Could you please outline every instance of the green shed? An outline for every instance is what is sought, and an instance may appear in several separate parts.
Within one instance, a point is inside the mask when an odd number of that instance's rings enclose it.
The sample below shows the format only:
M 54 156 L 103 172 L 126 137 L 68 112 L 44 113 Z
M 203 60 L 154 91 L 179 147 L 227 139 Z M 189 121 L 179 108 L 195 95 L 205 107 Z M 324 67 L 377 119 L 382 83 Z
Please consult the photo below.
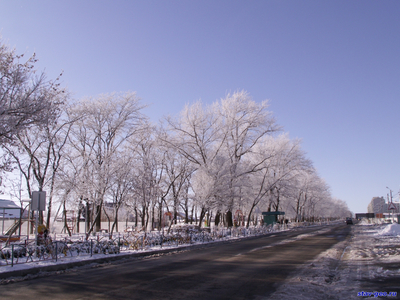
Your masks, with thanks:
M 285 215 L 285 212 L 280 211 L 277 211 L 273 212 L 262 212 L 263 217 L 264 221 L 264 225 L 268 225 L 273 224 L 277 222 L 278 215 Z

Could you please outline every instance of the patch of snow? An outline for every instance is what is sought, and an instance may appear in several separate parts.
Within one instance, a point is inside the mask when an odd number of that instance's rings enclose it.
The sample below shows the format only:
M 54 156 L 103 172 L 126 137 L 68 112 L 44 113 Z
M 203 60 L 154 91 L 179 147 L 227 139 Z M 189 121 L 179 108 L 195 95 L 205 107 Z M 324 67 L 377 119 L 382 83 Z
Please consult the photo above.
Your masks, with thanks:
M 399 236 L 400 234 L 400 224 L 395 223 L 387 225 L 384 229 L 377 233 L 378 235 L 389 236 Z
M 291 276 L 268 298 L 258 298 L 261 299 L 284 299 L 295 298 L 300 300 L 311 299 L 361 299 L 357 294 L 362 291 L 369 292 L 374 291 L 362 288 L 363 280 L 372 280 L 377 279 L 381 280 L 391 277 L 400 277 L 400 268 L 394 268 L 388 269 L 387 266 L 400 263 L 400 224 L 384 224 L 379 222 L 361 222 L 356 225 L 352 226 L 351 238 L 338 243 L 318 256 L 312 261 L 300 268 L 296 273 Z

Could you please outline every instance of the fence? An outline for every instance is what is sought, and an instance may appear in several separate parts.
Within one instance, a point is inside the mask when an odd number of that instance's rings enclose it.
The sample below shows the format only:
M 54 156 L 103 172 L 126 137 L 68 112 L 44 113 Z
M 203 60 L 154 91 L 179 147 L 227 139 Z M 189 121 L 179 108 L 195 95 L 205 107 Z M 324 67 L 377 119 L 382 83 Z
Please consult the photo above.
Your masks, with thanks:
M 64 237 L 56 241 L 54 241 L 48 238 L 37 246 L 34 240 L 17 243 L 8 244 L 0 247 L 0 266 L 13 266 L 17 264 L 21 264 L 44 261 L 52 261 L 56 262 L 61 259 L 87 256 L 90 257 L 100 254 L 118 254 L 122 252 L 131 252 L 170 247 L 177 247 L 183 245 L 198 244 L 224 240 L 241 237 L 261 235 L 271 232 L 274 229 L 270 226 L 266 227 L 264 226 L 248 228 L 240 227 L 225 229 L 227 228 L 215 228 L 212 230 L 208 228 L 199 230 L 194 227 L 176 227 L 169 234 L 164 231 L 142 232 L 136 232 L 118 233 L 111 235 L 105 233 L 92 236 L 87 240 L 84 235 L 76 235 L 72 237 Z

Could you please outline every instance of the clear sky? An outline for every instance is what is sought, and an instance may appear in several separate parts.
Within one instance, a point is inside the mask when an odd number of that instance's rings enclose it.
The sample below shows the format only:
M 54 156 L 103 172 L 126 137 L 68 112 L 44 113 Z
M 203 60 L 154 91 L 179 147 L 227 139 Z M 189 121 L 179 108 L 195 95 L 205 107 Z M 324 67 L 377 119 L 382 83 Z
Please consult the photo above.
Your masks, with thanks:
M 50 78 L 54 78 L 63 70 L 63 81 L 76 99 L 116 91 L 136 91 L 145 103 L 153 104 L 144 112 L 155 121 L 167 114 L 177 114 L 185 104 L 198 99 L 210 103 L 236 90 L 247 90 L 256 101 L 268 100 L 277 120 L 293 138 L 301 138 L 305 150 L 321 176 L 330 185 L 332 195 L 345 201 L 353 212 L 366 212 L 369 201 L 375 196 L 386 196 L 389 187 L 397 194 L 400 189 L 400 6 L 400 1 L 353 0 L 315 1 L 286 0 L 240 1 L 196 0 L 172 1 L 72 0 L 66 1 L 0 0 L 0 30 L 3 39 L 20 53 L 37 53 L 40 69 L 45 70 Z

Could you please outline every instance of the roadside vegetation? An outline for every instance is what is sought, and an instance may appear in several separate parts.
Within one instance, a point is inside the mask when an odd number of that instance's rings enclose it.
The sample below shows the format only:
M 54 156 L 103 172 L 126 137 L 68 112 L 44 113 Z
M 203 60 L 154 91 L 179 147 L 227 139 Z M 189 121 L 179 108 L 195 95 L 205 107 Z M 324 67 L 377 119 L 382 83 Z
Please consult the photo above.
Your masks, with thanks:
M 39 222 L 51 232 L 53 223 L 61 219 L 64 223 L 63 231 L 70 235 L 74 232 L 96 233 L 103 229 L 100 223 L 106 221 L 109 233 L 126 230 L 117 226 L 120 221 L 133 222 L 135 229 L 145 231 L 164 230 L 179 222 L 203 227 L 211 225 L 227 227 L 260 225 L 262 211 L 285 211 L 285 217 L 295 222 L 324 220 L 352 216 L 345 202 L 331 197 L 328 185 L 320 176 L 302 149 L 300 140 L 290 138 L 276 121 L 266 101 L 255 102 L 247 91 L 237 91 L 211 103 L 198 101 L 189 103 L 173 116 L 166 116 L 155 125 L 143 111 L 147 104 L 134 92 L 122 92 L 99 95 L 82 99 L 73 99 L 68 91 L 60 86 L 60 78 L 47 80 L 45 73 L 35 70 L 36 56 L 25 58 L 0 40 L 0 140 L 2 152 L 2 192 L 11 193 L 24 206 L 22 200 L 30 197 L 32 191 L 47 191 L 46 210 L 40 214 Z M 83 220 L 85 228 L 78 227 Z

